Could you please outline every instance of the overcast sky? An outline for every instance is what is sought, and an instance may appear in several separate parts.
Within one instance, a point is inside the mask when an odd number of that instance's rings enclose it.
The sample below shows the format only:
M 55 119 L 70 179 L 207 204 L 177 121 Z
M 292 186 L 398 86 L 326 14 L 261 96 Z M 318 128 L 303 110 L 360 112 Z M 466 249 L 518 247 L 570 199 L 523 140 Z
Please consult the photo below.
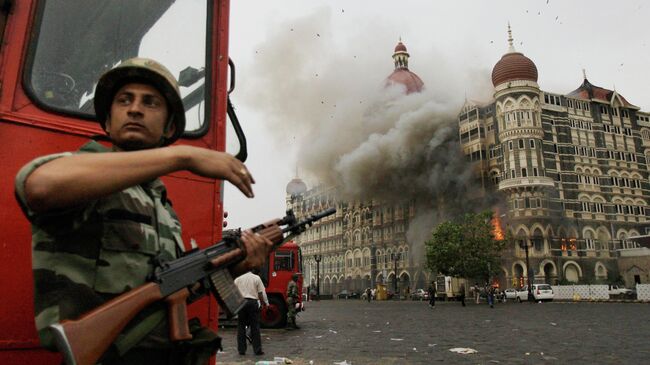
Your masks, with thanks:
M 650 45 L 648 25 L 650 5 L 643 1 L 563 1 L 555 0 L 523 1 L 370 1 L 232 0 L 231 5 L 229 54 L 237 66 L 237 87 L 231 98 L 248 139 L 249 153 L 247 165 L 257 181 L 254 199 L 247 199 L 229 185 L 225 190 L 225 208 L 229 213 L 229 227 L 248 227 L 281 215 L 285 208 L 285 189 L 288 182 L 298 174 L 311 189 L 320 180 L 298 155 L 305 156 L 316 141 L 304 139 L 318 136 L 319 128 L 328 123 L 337 123 L 336 133 L 344 136 L 355 128 L 356 115 L 363 115 L 373 102 L 377 102 L 386 77 L 393 71 L 392 53 L 400 37 L 410 52 L 409 68 L 423 79 L 428 97 L 437 99 L 450 110 L 458 110 L 465 98 L 488 102 L 493 92 L 490 77 L 493 66 L 507 50 L 507 23 L 511 24 L 516 50 L 530 58 L 537 66 L 541 90 L 565 94 L 581 85 L 583 68 L 591 84 L 616 90 L 643 111 L 650 112 Z

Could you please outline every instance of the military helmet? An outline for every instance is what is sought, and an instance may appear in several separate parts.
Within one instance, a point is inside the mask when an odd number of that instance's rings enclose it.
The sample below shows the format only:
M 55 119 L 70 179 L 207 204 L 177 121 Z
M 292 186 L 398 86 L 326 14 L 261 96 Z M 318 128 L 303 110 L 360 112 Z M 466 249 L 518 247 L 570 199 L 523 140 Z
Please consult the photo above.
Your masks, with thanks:
M 105 124 L 108 117 L 115 93 L 123 86 L 128 83 L 133 82 L 150 84 L 158 90 L 165 98 L 168 104 L 170 117 L 176 128 L 175 133 L 169 138 L 164 140 L 164 145 L 173 144 L 184 132 L 186 122 L 184 109 L 177 80 L 168 69 L 161 64 L 153 60 L 145 58 L 132 58 L 122 62 L 116 67 L 103 74 L 97 84 L 94 97 L 94 106 L 96 117 L 102 128 L 105 129 Z

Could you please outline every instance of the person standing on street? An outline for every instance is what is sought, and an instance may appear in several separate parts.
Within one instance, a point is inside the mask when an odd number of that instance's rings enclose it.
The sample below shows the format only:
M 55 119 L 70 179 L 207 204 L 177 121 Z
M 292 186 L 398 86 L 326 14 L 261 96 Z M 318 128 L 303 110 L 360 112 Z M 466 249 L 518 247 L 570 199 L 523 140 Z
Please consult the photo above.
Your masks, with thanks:
M 266 308 L 269 304 L 268 299 L 265 292 L 265 288 L 261 278 L 257 275 L 259 271 L 255 269 L 235 279 L 235 284 L 245 299 L 245 304 L 238 314 L 237 348 L 240 355 L 245 355 L 247 346 L 246 341 L 246 327 L 250 327 L 251 339 L 253 350 L 255 355 L 264 355 L 261 344 L 260 325 L 259 317 L 260 315 L 260 308 Z
M 478 283 L 476 282 L 474 285 L 473 290 L 475 299 L 475 303 L 478 304 L 480 303 L 480 293 L 481 291 Z
M 371 287 L 368 287 L 365 292 L 367 301 L 370 302 L 372 298 L 372 292 L 370 288 Z
M 466 285 L 462 284 L 460 286 L 459 300 L 460 300 L 463 307 L 465 307 L 466 306 L 465 301 L 465 286 Z
M 495 307 L 494 306 L 495 288 L 491 285 L 488 284 L 486 287 L 486 292 L 488 303 L 490 307 L 491 308 Z
M 25 215 L 32 225 L 32 262 L 35 287 L 34 298 L 35 318 L 41 346 L 55 350 L 54 338 L 47 326 L 65 319 L 74 319 L 120 294 L 145 284 L 159 263 L 180 257 L 185 249 L 182 239 L 180 222 L 160 177 L 178 171 L 186 171 L 206 178 L 227 180 L 248 197 L 253 198 L 251 184 L 255 183 L 245 165 L 227 153 L 186 145 L 171 146 L 185 131 L 185 111 L 176 79 L 166 67 L 151 59 L 133 58 L 106 72 L 98 81 L 94 96 L 95 117 L 110 141 L 110 147 L 91 140 L 75 152 L 65 152 L 39 157 L 24 166 L 16 176 L 15 189 L 17 199 Z M 197 319 L 188 321 L 193 340 L 182 343 L 170 341 L 166 309 L 161 302 L 144 310 L 122 334 L 128 341 L 122 342 L 119 351 L 115 345 L 99 360 L 103 364 L 203 364 L 220 348 L 220 340 L 211 329 L 202 326 Z M 246 230 L 241 237 L 247 255 L 246 259 L 230 270 L 234 277 L 264 263 L 273 247 L 272 241 Z
M 297 283 L 299 276 L 298 272 L 292 275 L 292 280 L 288 283 L 287 290 L 287 330 L 297 329 L 301 328 L 296 324 L 296 303 L 298 303 L 298 290 Z
M 428 289 L 429 301 L 430 308 L 435 306 L 435 301 L 437 292 L 436 287 L 436 282 L 434 281 L 432 281 Z

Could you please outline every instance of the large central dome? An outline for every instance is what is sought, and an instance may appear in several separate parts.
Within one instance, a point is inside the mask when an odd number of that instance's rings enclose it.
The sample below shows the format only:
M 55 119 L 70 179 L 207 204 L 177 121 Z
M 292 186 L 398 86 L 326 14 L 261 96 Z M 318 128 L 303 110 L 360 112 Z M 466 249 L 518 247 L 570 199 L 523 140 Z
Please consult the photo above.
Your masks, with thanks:
M 533 61 L 528 58 L 521 53 L 515 51 L 513 44 L 513 40 L 510 28 L 508 24 L 509 46 L 508 53 L 504 54 L 494 67 L 492 73 L 492 79 L 493 87 L 509 81 L 522 80 L 537 82 L 538 78 L 538 74 L 536 66 Z

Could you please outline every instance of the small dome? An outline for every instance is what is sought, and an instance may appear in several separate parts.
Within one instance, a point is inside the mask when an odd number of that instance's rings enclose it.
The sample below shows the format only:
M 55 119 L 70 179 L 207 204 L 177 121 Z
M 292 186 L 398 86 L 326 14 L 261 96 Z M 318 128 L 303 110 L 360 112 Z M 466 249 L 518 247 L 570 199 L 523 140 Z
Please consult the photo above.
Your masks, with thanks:
M 407 52 L 407 49 L 405 45 L 400 41 L 399 41 L 394 50 L 395 53 L 400 52 Z
M 494 67 L 492 73 L 492 82 L 495 87 L 498 85 L 508 81 L 519 80 L 525 80 L 537 82 L 538 78 L 538 74 L 536 66 L 532 61 L 521 53 L 517 52 L 512 52 L 504 54 Z
M 307 187 L 305 183 L 299 178 L 293 178 L 287 185 L 286 189 L 286 193 L 289 195 L 298 195 L 306 192 L 307 191 Z
M 420 92 L 423 90 L 424 84 L 422 80 L 416 74 L 412 72 L 407 69 L 395 69 L 392 74 L 388 77 L 386 83 L 386 87 L 395 84 L 400 84 L 406 86 L 406 93 L 409 94 L 415 92 Z

